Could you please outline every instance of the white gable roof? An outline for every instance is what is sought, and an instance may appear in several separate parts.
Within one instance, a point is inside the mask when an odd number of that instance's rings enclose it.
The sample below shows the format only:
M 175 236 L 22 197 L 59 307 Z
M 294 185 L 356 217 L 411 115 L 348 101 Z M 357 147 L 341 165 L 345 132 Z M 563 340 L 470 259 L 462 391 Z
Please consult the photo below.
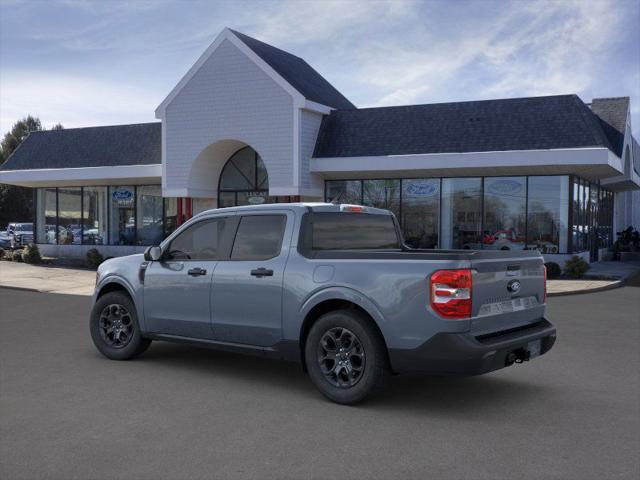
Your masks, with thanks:
M 226 39 L 233 44 L 237 49 L 243 53 L 281 87 L 292 96 L 295 105 L 299 107 L 325 114 L 330 112 L 332 108 L 308 100 L 297 90 L 241 40 L 229 28 L 225 28 L 216 38 L 213 42 L 198 59 L 156 109 L 155 114 L 156 118 L 164 118 L 167 107 L 178 94 L 194 76 L 203 65 L 215 52 Z

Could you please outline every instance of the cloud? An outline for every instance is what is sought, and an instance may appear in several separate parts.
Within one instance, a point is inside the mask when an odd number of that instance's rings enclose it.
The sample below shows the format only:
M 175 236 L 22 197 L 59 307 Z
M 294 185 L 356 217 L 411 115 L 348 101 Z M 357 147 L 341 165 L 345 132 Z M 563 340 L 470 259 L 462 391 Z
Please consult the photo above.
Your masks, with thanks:
M 153 110 L 162 99 L 142 89 L 95 79 L 64 75 L 53 75 L 49 72 L 31 71 L 18 73 L 2 74 L 0 78 L 0 131 L 7 131 L 16 120 L 30 114 L 40 117 L 44 126 L 48 128 L 59 122 L 67 128 L 88 126 L 155 121 Z
M 607 54 L 617 38 L 621 14 L 607 2 L 566 2 L 540 2 L 507 4 L 489 25 L 467 18 L 445 38 L 433 39 L 428 31 L 417 28 L 413 44 L 392 41 L 370 48 L 360 48 L 357 77 L 364 86 L 375 88 L 380 94 L 369 101 L 372 105 L 424 102 L 445 98 L 450 99 L 487 98 L 579 92 L 588 88 L 594 80 L 593 69 Z
M 322 55 L 314 65 L 349 96 L 356 91 L 356 104 L 367 106 L 418 103 L 447 100 L 553 94 L 586 91 L 594 82 L 594 65 L 603 62 L 618 38 L 624 11 L 617 2 L 606 0 L 591 1 L 577 0 L 552 1 L 545 0 L 530 2 L 425 2 L 399 1 L 348 2 L 342 1 L 312 2 L 287 1 L 259 12 L 251 8 L 237 20 L 250 34 L 312 60 L 320 44 Z
M 618 38 L 618 28 L 622 20 L 621 12 L 608 2 L 566 2 L 533 4 L 520 20 L 520 28 L 493 40 L 484 56 L 493 69 L 495 80 L 481 91 L 483 96 L 508 95 L 520 94 L 539 95 L 580 92 L 589 88 L 596 77 L 593 71 L 596 66 L 601 63 Z
M 245 21 L 253 34 L 268 42 L 294 44 L 310 44 L 330 40 L 335 40 L 350 30 L 365 26 L 373 36 L 377 30 L 378 24 L 398 18 L 404 18 L 417 4 L 408 0 L 382 0 L 360 1 L 332 0 L 302 2 L 298 0 L 288 0 L 276 4 L 275 8 L 266 8 L 250 9 Z M 259 4 L 261 8 L 265 4 Z
M 640 76 L 638 21 L 640 9 L 636 0 L 467 1 L 423 2 L 408 0 L 351 1 L 347 0 L 258 2 L 244 0 L 171 2 L 167 1 L 99 2 L 69 0 L 54 4 L 48 13 L 28 3 L 3 8 L 2 30 L 1 114 L 3 129 L 11 115 L 23 116 L 27 109 L 81 124 L 144 120 L 224 26 L 229 26 L 304 58 L 358 106 L 376 106 L 568 93 L 580 93 L 587 102 L 593 96 L 631 95 L 636 129 L 640 127 L 638 87 Z M 104 89 L 111 101 L 90 94 Z M 19 88 L 23 80 L 31 85 L 29 92 Z M 68 95 L 74 89 L 82 89 L 82 94 Z M 56 101 L 56 97 L 66 97 L 68 104 Z M 57 16 L 50 21 L 40 21 L 48 15 Z

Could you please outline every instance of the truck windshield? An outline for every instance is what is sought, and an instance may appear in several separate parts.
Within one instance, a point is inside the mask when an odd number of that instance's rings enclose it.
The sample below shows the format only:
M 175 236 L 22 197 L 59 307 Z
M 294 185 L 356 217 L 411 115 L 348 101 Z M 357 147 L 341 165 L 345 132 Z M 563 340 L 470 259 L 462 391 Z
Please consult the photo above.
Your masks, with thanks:
M 388 215 L 365 214 L 361 213 L 342 213 L 318 212 L 313 214 L 312 245 L 313 250 L 373 250 L 400 249 L 401 246 L 392 216 Z

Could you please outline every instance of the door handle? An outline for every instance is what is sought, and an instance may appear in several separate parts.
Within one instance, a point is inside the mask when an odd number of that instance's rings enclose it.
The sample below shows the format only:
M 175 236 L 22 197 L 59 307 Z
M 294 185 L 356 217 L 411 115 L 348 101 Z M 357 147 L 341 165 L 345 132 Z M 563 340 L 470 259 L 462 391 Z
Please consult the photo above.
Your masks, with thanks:
M 208 270 L 201 268 L 197 267 L 188 270 L 188 275 L 193 276 L 195 276 L 206 275 L 207 271 Z
M 254 276 L 258 277 L 269 276 L 273 276 L 273 270 L 261 267 L 257 269 L 251 270 L 251 275 Z

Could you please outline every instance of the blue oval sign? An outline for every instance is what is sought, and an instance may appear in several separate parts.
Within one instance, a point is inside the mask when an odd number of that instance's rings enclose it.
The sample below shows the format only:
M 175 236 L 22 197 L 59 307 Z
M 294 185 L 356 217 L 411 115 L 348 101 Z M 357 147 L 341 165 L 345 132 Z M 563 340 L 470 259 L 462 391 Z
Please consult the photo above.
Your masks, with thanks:
M 438 192 L 438 183 L 422 182 L 415 182 L 417 183 L 412 183 L 407 187 L 406 192 L 409 196 L 420 197 L 426 197 L 436 195 Z
M 117 189 L 119 190 L 114 190 L 112 193 L 112 198 L 116 200 L 128 200 L 132 198 L 134 193 L 129 190 L 123 189 Z
M 505 179 L 491 182 L 489 186 L 489 190 L 493 193 L 501 195 L 505 195 L 519 193 L 522 189 L 522 183 L 518 181 Z

